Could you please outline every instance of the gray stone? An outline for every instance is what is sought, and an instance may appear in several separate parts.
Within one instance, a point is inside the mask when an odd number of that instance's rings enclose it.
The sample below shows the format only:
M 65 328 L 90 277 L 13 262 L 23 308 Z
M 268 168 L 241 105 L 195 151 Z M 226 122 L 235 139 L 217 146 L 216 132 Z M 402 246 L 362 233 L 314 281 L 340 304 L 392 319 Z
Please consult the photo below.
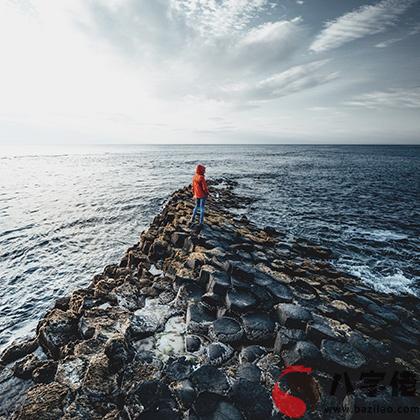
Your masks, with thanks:
M 288 328 L 297 329 L 303 329 L 307 326 L 305 325 L 313 318 L 310 312 L 304 308 L 298 305 L 294 304 L 280 303 L 276 307 L 279 323 L 283 325 Z
M 267 353 L 266 349 L 265 348 L 258 345 L 252 345 L 250 346 L 244 347 L 241 351 L 239 357 L 240 363 L 244 363 L 248 362 L 253 363 L 257 361 Z
M 212 274 L 218 271 L 212 266 L 210 265 L 203 265 L 201 268 L 199 275 L 199 283 L 204 286 L 205 285 L 209 282 L 211 274 Z
M 212 292 L 208 292 L 204 294 L 203 294 L 201 298 L 202 303 L 211 311 L 217 310 L 218 308 L 223 306 L 223 301 L 222 297 L 218 294 Z
M 212 273 L 211 273 L 209 277 L 209 280 L 207 284 L 207 291 L 215 293 L 215 294 L 224 295 L 228 289 L 230 287 L 231 283 L 229 275 L 225 272 L 220 271 L 216 271 Z
M 131 346 L 129 341 L 121 334 L 117 334 L 113 337 L 112 337 L 106 342 L 104 352 L 108 358 L 108 367 L 112 373 L 119 371 L 129 363 L 133 357 L 134 351 Z
M 193 252 L 195 247 L 195 244 L 193 239 L 189 236 L 185 239 L 185 240 L 182 248 L 184 252 L 189 253 Z
M 191 253 L 188 257 L 186 263 L 185 261 L 185 266 L 191 269 L 192 270 L 196 270 L 200 268 L 205 262 L 205 258 L 204 254 L 203 254 L 196 252 L 195 253 Z
M 35 368 L 32 373 L 32 378 L 35 383 L 42 383 L 46 384 L 52 382 L 54 379 L 54 377 L 57 369 L 58 361 L 49 360 L 45 361 L 42 361 L 40 365 Z
M 215 366 L 219 366 L 231 358 L 234 352 L 232 348 L 228 345 L 220 342 L 212 343 L 206 347 L 206 351 L 207 361 L 209 365 Z
M 241 280 L 249 282 L 253 280 L 254 279 L 255 271 L 252 267 L 246 264 L 238 262 L 233 262 L 231 268 L 232 276 L 236 277 Z
M 116 397 L 119 391 L 118 378 L 117 374 L 111 374 L 111 373 L 108 367 L 108 358 L 103 354 L 97 354 L 91 358 L 88 364 L 82 383 L 84 393 L 94 399 L 112 399 Z
M 195 335 L 187 335 L 185 338 L 185 345 L 187 352 L 194 352 L 198 351 L 201 346 L 201 338 Z
M 139 382 L 127 397 L 126 404 L 126 412 L 129 416 L 129 418 L 156 419 L 160 419 L 164 420 L 168 419 L 180 419 L 175 398 L 168 386 L 160 380 L 147 380 Z M 139 414 L 139 407 L 144 407 L 140 417 Z
M 242 339 L 243 333 L 243 329 L 238 321 L 232 318 L 228 317 L 221 317 L 212 323 L 209 328 L 209 334 L 212 339 L 218 341 L 225 343 L 233 343 L 238 341 Z
M 29 390 L 22 405 L 15 414 L 14 418 L 21 420 L 33 420 L 37 419 L 42 420 L 53 420 L 61 418 L 63 416 L 64 408 L 70 401 L 70 391 L 66 386 L 55 382 L 48 384 L 40 384 L 36 385 Z
M 119 306 L 126 309 L 130 311 L 134 311 L 143 307 L 144 306 L 145 298 L 140 292 L 138 288 L 132 284 L 128 282 L 124 282 L 123 284 L 113 289 L 110 295 L 117 302 Z
M 244 363 L 246 364 L 241 364 L 238 369 L 236 375 L 238 379 L 245 379 L 249 381 L 259 383 L 261 380 L 261 371 L 259 367 L 254 364 L 250 363 Z
M 151 313 L 142 312 L 134 315 L 131 320 L 130 325 L 128 329 L 129 335 L 135 339 L 140 339 L 145 338 L 152 335 L 160 328 L 163 326 L 160 324 L 160 320 L 154 313 L 150 312 Z
M 213 366 L 207 365 L 203 365 L 193 372 L 190 376 L 190 380 L 197 391 L 200 392 L 206 391 L 221 395 L 225 395 L 229 390 L 229 386 L 226 375 L 220 370 Z
M 344 338 L 338 331 L 334 330 L 332 326 L 326 323 L 311 322 L 307 324 L 306 330 L 306 334 L 308 339 L 313 342 L 317 345 L 320 346 L 322 339 L 334 339 L 343 342 Z
M 226 306 L 228 310 L 239 313 L 246 312 L 256 308 L 257 303 L 257 299 L 252 293 L 245 290 L 236 289 L 232 289 L 227 292 L 226 297 Z
M 300 364 L 307 365 L 310 367 L 315 364 L 316 365 L 322 366 L 322 358 L 321 353 L 317 347 L 313 343 L 306 341 L 299 341 L 293 345 L 291 349 L 282 352 L 282 357 L 286 365 L 298 365 Z
M 183 408 L 186 409 L 190 408 L 194 401 L 196 397 L 196 392 L 190 380 L 184 380 L 174 384 L 173 387 L 173 391 L 175 392 L 177 399 L 180 403 Z
M 247 419 L 266 419 L 270 418 L 273 406 L 271 397 L 267 389 L 260 384 L 243 379 L 239 379 L 233 384 L 230 396 L 232 400 L 246 415 Z
M 212 258 L 212 264 L 213 264 L 220 269 L 226 272 L 230 272 L 231 268 L 231 264 L 230 261 L 229 261 L 224 258 L 224 254 L 223 252 L 223 256 L 215 255 Z
M 165 241 L 160 239 L 156 239 L 152 244 L 150 248 L 149 253 L 148 255 L 151 260 L 155 261 L 163 259 L 170 255 L 170 251 L 169 244 Z
M 64 415 L 60 420 L 81 420 L 90 419 L 113 420 L 118 420 L 118 410 L 116 409 L 116 405 L 111 402 L 94 401 L 94 404 L 90 398 L 82 394 L 76 394 L 74 400 L 65 408 Z
M 351 331 L 348 338 L 348 342 L 352 345 L 363 354 L 368 359 L 376 364 L 378 360 L 379 361 L 389 360 L 391 357 L 391 347 L 388 342 L 380 341 L 371 337 L 369 337 L 357 331 Z
M 78 333 L 85 339 L 98 338 L 102 340 L 106 340 L 116 334 L 124 334 L 129 326 L 132 313 L 119 307 L 115 307 L 101 308 L 97 307 L 90 310 L 85 310 L 83 315 L 80 318 L 78 324 Z
M 210 415 L 209 420 L 244 420 L 244 418 L 238 409 L 233 405 L 225 401 L 219 401 L 213 413 Z
M 391 323 L 399 323 L 399 317 L 390 309 L 382 305 L 382 306 L 379 305 L 375 303 L 372 303 L 367 306 L 367 309 L 375 315 Z
M 252 341 L 261 341 L 270 340 L 274 338 L 275 325 L 269 315 L 261 312 L 262 313 L 252 313 L 246 314 L 241 317 L 246 337 Z
M 394 420 L 399 418 L 406 420 L 418 420 L 418 412 L 409 409 L 416 406 L 413 402 L 413 397 L 396 396 L 392 395 L 391 389 L 387 389 L 379 392 L 373 396 L 368 396 L 360 390 L 356 389 L 356 391 L 346 396 L 343 401 L 343 411 L 345 414 L 345 420 L 366 420 L 371 418 L 385 420 Z M 400 416 L 397 415 L 401 410 L 403 414 Z M 375 413 L 374 409 L 379 409 Z
M 38 335 L 38 340 L 44 351 L 49 356 L 56 359 L 59 357 L 61 348 L 73 339 L 77 338 L 77 319 L 72 315 L 59 309 L 53 309 L 39 324 L 37 329 Z
M 32 375 L 33 370 L 41 365 L 42 361 L 34 354 L 30 354 L 25 357 L 16 363 L 13 368 L 14 375 L 19 378 L 24 379 L 30 379 Z
M 275 303 L 283 302 L 288 303 L 288 302 L 292 302 L 293 296 L 291 291 L 289 287 L 280 283 L 280 282 L 273 280 L 273 281 L 265 286 L 266 288 L 272 295 L 274 297 Z
M 24 338 L 19 340 L 13 341 L 2 353 L 0 357 L 0 365 L 5 365 L 19 359 L 36 350 L 38 346 L 38 342 L 37 338 L 30 339 Z
M 192 409 L 193 412 L 197 417 L 194 418 L 203 419 L 209 419 L 217 408 L 218 404 L 222 401 L 222 397 L 220 395 L 210 392 L 201 392 L 197 397 L 193 404 Z
M 297 297 L 306 301 L 307 300 L 312 300 L 318 297 L 318 293 L 316 289 L 310 285 L 305 281 L 300 279 L 296 279 L 293 283 L 293 294 Z
M 297 341 L 304 341 L 306 337 L 305 333 L 301 330 L 297 329 L 288 329 L 284 327 L 280 327 L 277 333 L 273 349 L 274 353 L 279 354 L 281 353 L 281 351 L 289 349 L 295 345 Z
M 81 385 L 87 366 L 88 362 L 87 358 L 71 356 L 68 356 L 64 359 L 59 361 L 56 372 L 55 376 L 55 380 L 60 383 L 64 384 L 70 388 L 73 391 L 77 390 Z
M 420 341 L 418 337 L 412 333 L 399 326 L 389 329 L 388 333 L 390 337 L 391 338 L 400 342 L 403 346 L 411 348 L 419 348 L 420 346 Z
M 187 379 L 192 371 L 192 363 L 184 357 L 178 358 L 170 358 L 167 362 L 164 368 L 164 372 L 167 378 L 171 381 L 179 381 Z
M 349 369 L 357 369 L 362 367 L 365 365 L 366 361 L 365 357 L 355 348 L 351 344 L 330 340 L 324 339 L 321 343 L 321 352 L 325 360 L 334 366 L 342 367 Z
M 171 242 L 175 248 L 182 248 L 184 244 L 185 238 L 186 240 L 187 235 L 185 232 L 175 231 L 177 232 L 173 232 L 171 236 Z
M 186 319 L 187 331 L 191 333 L 207 333 L 209 325 L 215 320 L 215 315 L 207 310 L 202 303 L 198 302 L 199 303 L 191 303 L 188 305 Z

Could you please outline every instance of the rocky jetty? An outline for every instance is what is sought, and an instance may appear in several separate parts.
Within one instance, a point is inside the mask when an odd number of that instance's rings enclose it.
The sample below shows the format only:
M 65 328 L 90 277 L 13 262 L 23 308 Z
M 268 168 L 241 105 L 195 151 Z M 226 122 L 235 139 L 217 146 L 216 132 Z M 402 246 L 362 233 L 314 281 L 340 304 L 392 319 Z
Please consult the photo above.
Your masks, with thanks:
M 309 402 L 305 419 L 356 419 L 355 404 L 418 405 L 418 398 L 392 393 L 392 382 L 385 379 L 375 394 L 369 389 L 356 387 L 363 372 L 386 372 L 395 376 L 395 372 L 419 373 L 420 301 L 412 296 L 391 296 L 378 293 L 363 285 L 358 279 L 337 271 L 330 263 L 331 254 L 329 250 L 302 240 L 290 238 L 270 227 L 261 229 L 235 210 L 247 207 L 249 199 L 236 195 L 233 182 L 221 179 L 210 182 L 211 194 L 207 204 L 206 225 L 201 229 L 188 226 L 193 206 L 189 187 L 173 193 L 165 207 L 141 236 L 139 242 L 127 250 L 119 265 L 110 265 L 94 278 L 89 286 L 57 301 L 54 307 L 39 322 L 35 337 L 13 343 L 0 357 L 0 418 L 27 420 L 60 419 L 252 419 L 285 418 L 273 404 L 271 392 L 285 366 L 304 365 L 314 369 L 305 382 L 290 378 L 280 385 Z M 327 407 L 345 407 L 345 411 L 325 412 Z

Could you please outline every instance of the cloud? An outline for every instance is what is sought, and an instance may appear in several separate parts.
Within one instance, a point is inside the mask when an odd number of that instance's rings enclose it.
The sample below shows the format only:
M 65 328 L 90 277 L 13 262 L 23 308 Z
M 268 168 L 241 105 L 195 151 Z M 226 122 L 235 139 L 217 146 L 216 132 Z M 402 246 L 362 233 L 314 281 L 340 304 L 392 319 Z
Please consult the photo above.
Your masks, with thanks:
M 399 42 L 404 39 L 406 38 L 404 37 L 401 37 L 397 38 L 391 38 L 387 40 L 380 42 L 375 45 L 376 48 L 385 48 L 395 43 Z
M 201 1 L 193 0 L 170 0 L 170 7 L 174 13 L 186 18 L 187 25 L 206 39 L 230 36 L 233 33 L 239 32 L 245 29 L 262 12 L 268 8 L 269 4 L 267 0 L 224 0 L 220 1 L 212 0 L 205 0 Z
M 299 17 L 289 20 L 281 20 L 262 24 L 257 27 L 252 28 L 236 41 L 234 43 L 227 52 L 227 56 L 239 66 L 247 65 L 253 68 L 267 69 L 267 66 L 277 65 L 283 60 L 294 54 L 301 46 L 305 31 L 301 24 L 303 20 Z
M 308 0 L 300 7 L 296 1 L 261 0 L 65 0 L 58 2 L 47 0 L 9 0 L 0 4 L 0 44 L 3 57 L 0 84 L 0 124 L 4 135 L 32 139 L 34 133 L 43 141 L 44 133 L 51 139 L 89 139 L 119 142 L 198 142 L 202 139 L 209 141 L 263 141 L 265 133 L 272 142 L 285 135 L 338 139 L 336 134 L 340 129 L 353 137 L 380 131 L 393 140 L 418 132 L 418 91 L 405 89 L 384 90 L 389 86 L 418 86 L 416 66 L 418 56 L 414 37 L 400 49 L 376 50 L 374 55 L 366 54 L 381 41 L 387 45 L 393 40 L 419 31 L 415 16 L 397 15 L 408 5 L 408 0 L 356 2 L 375 6 L 355 10 L 352 22 L 358 21 L 363 10 L 381 10 L 377 25 L 387 28 L 398 22 L 398 27 L 371 38 L 370 46 L 366 41 L 358 53 L 334 56 L 338 51 L 331 51 L 331 61 L 326 61 L 310 52 L 313 27 L 333 18 L 342 23 L 344 18 L 327 4 L 317 6 Z M 360 36 L 378 29 L 366 21 L 359 31 Z M 366 108 L 382 108 L 382 124 L 377 125 L 377 111 L 366 112 Z M 340 34 L 339 45 L 349 37 Z M 327 39 L 324 47 L 332 48 L 332 41 Z M 369 90 L 358 90 L 370 82 Z
M 420 23 L 418 23 L 414 25 L 410 30 L 408 34 L 409 36 L 413 36 L 419 34 L 420 32 Z
M 298 25 L 302 20 L 299 16 L 289 21 L 285 20 L 265 23 L 255 28 L 253 28 L 241 39 L 240 44 L 241 47 L 254 46 L 258 47 L 262 45 L 280 43 L 287 36 L 298 27 Z
M 320 60 L 292 67 L 285 71 L 274 74 L 267 78 L 259 81 L 253 84 L 235 84 L 223 87 L 223 91 L 226 95 L 250 101 L 266 101 L 282 97 L 324 84 L 336 79 L 338 75 L 336 72 L 320 71 L 329 60 Z
M 321 52 L 336 48 L 351 41 L 362 38 L 366 36 L 380 33 L 385 31 L 391 26 L 395 25 L 401 15 L 413 4 L 418 0 L 383 0 L 376 4 L 361 7 L 336 19 L 326 23 L 324 28 L 311 45 L 310 50 L 317 52 Z
M 144 58 L 151 61 L 158 56 L 175 55 L 183 46 L 188 45 L 188 35 L 183 20 L 172 18 L 170 4 L 167 0 L 155 0 L 151 2 L 144 0 L 129 0 L 104 2 L 100 0 L 87 0 L 86 5 L 88 17 L 78 22 L 80 27 L 90 35 L 95 36 L 107 42 L 132 58 Z
M 89 35 L 98 42 L 103 41 L 122 52 L 126 59 L 152 74 L 155 81 L 151 85 L 159 97 L 167 99 L 177 98 L 191 94 L 203 98 L 220 98 L 220 87 L 232 83 L 232 79 L 251 83 L 276 71 L 285 66 L 284 62 L 303 48 L 306 30 L 300 17 L 277 20 L 264 13 L 271 8 L 271 3 L 265 0 L 225 0 L 221 1 L 209 0 L 196 1 L 190 0 L 156 0 L 152 2 L 144 0 L 125 0 L 107 3 L 97 0 L 88 0 L 90 18 L 80 24 Z M 230 100 L 226 94 L 223 100 Z
M 380 48 L 385 48 L 393 44 L 401 41 L 413 36 L 417 35 L 420 31 L 420 24 L 416 24 L 412 26 L 411 27 L 411 28 L 402 35 L 403 36 L 388 39 L 383 41 L 376 44 L 375 47 Z
M 353 97 L 351 100 L 344 102 L 344 105 L 367 108 L 370 109 L 393 108 L 408 109 L 420 109 L 420 87 L 410 89 L 406 88 L 399 88 L 389 89 L 385 91 L 376 91 L 363 94 Z

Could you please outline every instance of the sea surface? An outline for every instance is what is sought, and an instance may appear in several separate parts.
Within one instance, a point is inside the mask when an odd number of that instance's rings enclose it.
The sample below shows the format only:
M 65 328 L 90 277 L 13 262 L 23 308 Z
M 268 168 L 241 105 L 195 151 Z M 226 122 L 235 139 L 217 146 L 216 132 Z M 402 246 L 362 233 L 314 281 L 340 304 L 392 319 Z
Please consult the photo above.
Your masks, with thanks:
M 57 298 L 88 284 L 94 274 L 101 272 L 105 265 L 118 262 L 127 247 L 137 242 L 141 231 L 145 229 L 173 191 L 189 183 L 196 163 L 206 164 L 208 178 L 223 176 L 238 180 L 238 192 L 257 198 L 246 211 L 248 216 L 262 226 L 271 225 L 298 237 L 304 237 L 331 248 L 336 256 L 334 264 L 344 271 L 359 276 L 362 282 L 382 292 L 397 294 L 406 293 L 419 295 L 420 203 L 420 146 L 352 146 L 256 145 L 226 146 L 215 145 L 141 146 L 126 145 L 122 146 L 99 146 L 0 148 L 0 349 L 14 338 L 33 332 L 38 320 Z

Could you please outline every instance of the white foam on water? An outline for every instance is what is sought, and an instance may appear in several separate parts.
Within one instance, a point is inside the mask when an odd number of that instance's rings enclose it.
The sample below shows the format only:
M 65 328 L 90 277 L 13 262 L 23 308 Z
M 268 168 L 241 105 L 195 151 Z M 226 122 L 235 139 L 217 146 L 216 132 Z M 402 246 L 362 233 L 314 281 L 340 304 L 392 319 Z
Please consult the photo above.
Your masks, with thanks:
M 358 228 L 349 228 L 344 232 L 352 238 L 356 237 L 360 237 L 369 240 L 377 241 L 379 242 L 396 241 L 408 239 L 408 235 L 389 230 L 377 229 L 373 229 L 369 230 Z
M 415 289 L 415 279 L 407 278 L 401 270 L 396 269 L 394 273 L 389 275 L 383 275 L 372 272 L 371 268 L 365 265 L 360 265 L 338 264 L 339 268 L 340 268 L 355 276 L 360 278 L 363 282 L 377 291 L 388 294 L 402 293 L 403 294 L 410 294 L 416 296 L 418 295 Z

